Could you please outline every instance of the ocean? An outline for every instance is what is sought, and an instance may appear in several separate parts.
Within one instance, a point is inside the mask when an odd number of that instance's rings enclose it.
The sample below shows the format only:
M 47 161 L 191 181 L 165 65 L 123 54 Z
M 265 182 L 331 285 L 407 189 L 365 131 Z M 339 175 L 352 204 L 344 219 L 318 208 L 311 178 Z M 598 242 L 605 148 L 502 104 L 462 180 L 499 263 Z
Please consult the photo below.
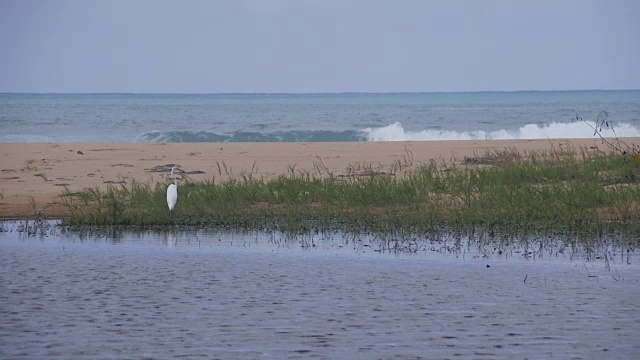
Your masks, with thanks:
M 602 110 L 608 113 L 608 120 L 619 137 L 640 137 L 640 90 L 614 91 L 543 91 L 447 93 L 351 93 L 329 94 L 22 94 L 0 93 L 0 142 L 231 142 L 314 142 L 413 141 L 491 139 L 588 138 L 595 136 L 592 126 Z M 605 129 L 605 135 L 615 135 Z M 586 123 L 577 119 L 576 115 L 580 116 Z

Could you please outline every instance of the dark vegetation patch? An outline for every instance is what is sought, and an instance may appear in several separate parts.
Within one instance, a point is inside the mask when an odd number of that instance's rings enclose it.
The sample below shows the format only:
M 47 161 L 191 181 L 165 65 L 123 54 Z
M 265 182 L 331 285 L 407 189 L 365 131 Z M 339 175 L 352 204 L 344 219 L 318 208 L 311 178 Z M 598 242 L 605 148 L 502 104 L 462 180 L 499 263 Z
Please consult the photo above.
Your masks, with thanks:
M 271 180 L 254 178 L 252 170 L 222 183 L 211 180 L 195 183 L 185 176 L 178 186 L 179 199 L 173 213 L 166 206 L 166 183 L 143 183 L 132 180 L 103 189 L 93 187 L 77 191 L 64 190 L 56 203 L 68 209 L 63 224 L 76 226 L 128 225 L 140 227 L 175 225 L 203 226 L 216 228 L 254 230 L 266 229 L 297 232 L 335 230 L 380 233 L 393 233 L 401 230 L 408 233 L 425 234 L 444 231 L 472 229 L 488 233 L 531 234 L 567 234 L 579 237 L 599 237 L 614 233 L 640 233 L 640 165 L 630 157 L 615 153 L 603 154 L 593 149 L 577 149 L 567 147 L 543 152 L 520 153 L 513 149 L 494 150 L 457 162 L 424 164 L 411 171 L 381 171 L 366 165 L 351 164 L 350 176 L 335 176 L 319 163 L 316 172 L 296 172 L 293 166 L 290 173 Z M 166 171 L 167 165 L 155 170 Z M 637 236 L 629 239 L 640 242 Z

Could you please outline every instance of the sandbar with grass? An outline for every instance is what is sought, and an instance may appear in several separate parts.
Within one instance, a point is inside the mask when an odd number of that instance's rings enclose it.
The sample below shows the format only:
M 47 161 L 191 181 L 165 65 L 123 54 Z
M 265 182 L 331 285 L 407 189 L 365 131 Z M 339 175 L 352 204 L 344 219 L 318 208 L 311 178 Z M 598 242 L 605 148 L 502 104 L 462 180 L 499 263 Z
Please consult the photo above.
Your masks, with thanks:
M 638 163 L 614 151 L 599 139 L 556 140 L 460 141 L 356 143 L 100 143 L 0 144 L 3 159 L 0 171 L 0 216 L 4 218 L 62 218 L 79 225 L 153 225 L 188 224 L 247 227 L 289 226 L 308 230 L 308 226 L 355 225 L 356 230 L 406 226 L 431 228 L 450 223 L 528 228 L 582 229 L 595 223 L 595 231 L 601 231 L 601 224 L 614 223 L 635 227 L 640 217 Z M 172 164 L 181 165 L 178 172 L 180 197 L 175 211 L 169 213 L 163 198 Z M 631 147 L 640 142 L 637 138 L 621 139 Z
M 59 217 L 65 215 L 59 207 L 49 206 L 65 187 L 73 191 L 95 186 L 102 189 L 134 180 L 141 182 L 169 182 L 166 164 L 179 164 L 183 172 L 179 173 L 195 182 L 214 179 L 220 181 L 250 173 L 256 178 L 269 179 L 292 172 L 316 172 L 316 163 L 321 163 L 334 175 L 347 175 L 351 166 L 371 167 L 379 171 L 391 171 L 395 165 L 406 165 L 400 170 L 409 170 L 432 161 L 461 161 L 466 157 L 478 156 L 488 149 L 514 148 L 523 151 L 544 151 L 553 146 L 559 149 L 568 146 L 606 149 L 595 139 L 573 140 L 442 141 L 424 142 L 334 143 L 0 143 L 0 218 L 28 218 L 34 216 L 33 205 L 35 201 L 37 212 L 50 217 Z

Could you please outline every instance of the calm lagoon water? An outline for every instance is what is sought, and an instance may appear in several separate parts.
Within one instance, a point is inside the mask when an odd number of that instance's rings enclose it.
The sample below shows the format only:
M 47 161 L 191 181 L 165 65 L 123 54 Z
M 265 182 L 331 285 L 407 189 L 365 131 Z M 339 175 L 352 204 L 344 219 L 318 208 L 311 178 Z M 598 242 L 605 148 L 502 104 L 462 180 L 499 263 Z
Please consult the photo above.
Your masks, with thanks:
M 108 231 L 79 234 L 55 227 L 30 236 L 21 223 L 5 222 L 0 229 L 0 358 L 275 358 L 528 358 L 640 358 L 640 269 L 637 255 L 608 249 L 587 256 L 550 244 L 548 248 L 529 251 L 520 245 L 479 246 L 472 240 L 431 239 L 422 243 L 413 254 L 381 251 L 381 241 L 367 235 L 319 234 L 290 237 L 280 234 L 252 233 L 244 234 L 189 230 L 137 233 L 122 231 Z

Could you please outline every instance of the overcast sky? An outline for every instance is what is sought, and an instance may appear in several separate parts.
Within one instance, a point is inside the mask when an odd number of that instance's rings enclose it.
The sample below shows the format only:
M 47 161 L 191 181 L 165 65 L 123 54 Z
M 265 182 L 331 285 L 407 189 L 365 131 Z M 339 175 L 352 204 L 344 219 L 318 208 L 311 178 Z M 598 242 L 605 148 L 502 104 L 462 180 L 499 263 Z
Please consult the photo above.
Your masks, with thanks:
M 435 1 L 421 0 L 224 0 L 216 1 L 104 0 L 0 0 L 0 92 L 148 92 L 181 93 L 246 92 L 404 92 L 514 90 L 640 89 L 640 1 L 630 0 Z

